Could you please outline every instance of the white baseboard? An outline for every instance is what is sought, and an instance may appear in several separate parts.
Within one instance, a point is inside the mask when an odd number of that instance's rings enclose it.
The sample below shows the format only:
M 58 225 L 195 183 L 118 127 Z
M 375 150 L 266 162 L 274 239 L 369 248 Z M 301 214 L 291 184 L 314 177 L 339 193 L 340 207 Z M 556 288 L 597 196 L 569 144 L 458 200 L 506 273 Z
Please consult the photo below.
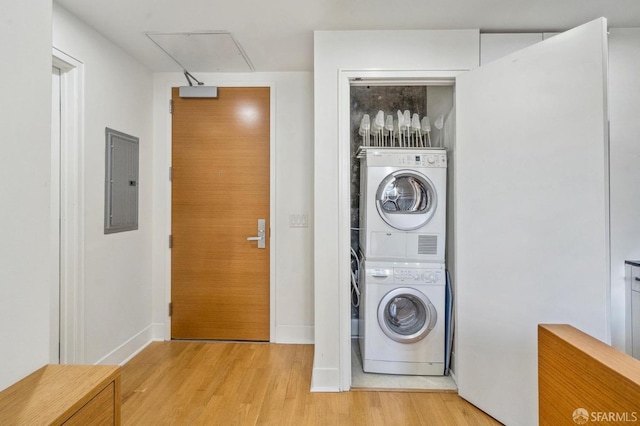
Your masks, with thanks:
M 449 369 L 449 374 L 455 383 L 457 387 L 458 383 L 457 376 L 456 376 L 454 371 L 450 370 Z
M 454 379 L 456 382 L 457 384 L 457 380 L 455 380 L 456 363 L 455 360 L 455 351 L 452 351 L 451 355 L 449 368 L 450 374 Z
M 317 368 L 313 368 L 311 383 L 311 392 L 339 392 L 340 390 L 339 370 L 336 368 Z
M 276 326 L 276 335 L 273 343 L 286 344 L 314 344 L 314 326 Z
M 97 362 L 96 365 L 123 365 L 141 351 L 153 341 L 163 340 L 161 336 L 162 324 L 151 324 L 134 336 L 118 347 Z
M 162 341 L 166 340 L 165 337 L 165 324 L 163 323 L 153 323 L 152 325 L 151 323 L 152 331 L 152 341 Z

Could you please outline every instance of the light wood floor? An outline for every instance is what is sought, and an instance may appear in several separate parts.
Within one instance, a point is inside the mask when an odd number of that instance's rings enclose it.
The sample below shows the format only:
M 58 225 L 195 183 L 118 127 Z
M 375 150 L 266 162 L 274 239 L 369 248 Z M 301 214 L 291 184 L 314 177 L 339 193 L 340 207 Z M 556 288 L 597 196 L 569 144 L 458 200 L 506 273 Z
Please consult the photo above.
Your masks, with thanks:
M 122 371 L 122 425 L 353 425 L 500 425 L 495 420 L 453 393 L 372 392 L 309 393 L 313 356 L 313 346 L 240 343 L 174 342 L 154 342 L 125 365 Z

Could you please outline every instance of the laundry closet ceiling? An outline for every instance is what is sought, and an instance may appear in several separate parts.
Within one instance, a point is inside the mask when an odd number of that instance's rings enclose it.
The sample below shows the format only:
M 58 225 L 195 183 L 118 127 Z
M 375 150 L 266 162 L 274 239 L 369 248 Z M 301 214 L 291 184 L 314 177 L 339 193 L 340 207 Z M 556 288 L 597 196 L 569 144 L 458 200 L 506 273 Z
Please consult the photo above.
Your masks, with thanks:
M 381 0 L 241 0 L 220 1 L 205 0 L 54 0 L 135 57 L 153 71 L 181 71 L 180 67 L 154 44 L 144 33 L 178 33 L 228 31 L 243 49 L 256 71 L 309 71 L 313 69 L 313 30 L 464 29 L 478 28 L 485 32 L 526 32 L 563 31 L 601 16 L 607 17 L 610 27 L 640 27 L 640 1 L 636 0 L 404 0 L 397 1 Z M 195 72 L 232 71 L 225 62 L 213 65 L 210 60 L 200 56 L 208 54 L 185 44 L 185 61 L 208 69 L 188 69 Z

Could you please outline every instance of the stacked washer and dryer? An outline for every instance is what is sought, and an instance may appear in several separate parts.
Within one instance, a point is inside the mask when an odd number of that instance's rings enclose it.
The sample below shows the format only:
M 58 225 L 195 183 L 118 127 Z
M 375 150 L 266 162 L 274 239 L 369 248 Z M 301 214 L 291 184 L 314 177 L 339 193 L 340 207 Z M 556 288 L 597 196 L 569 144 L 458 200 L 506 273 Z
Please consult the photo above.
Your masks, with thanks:
M 445 291 L 446 281 L 445 262 L 447 154 L 443 148 L 403 148 L 365 147 L 358 152 L 361 162 L 360 224 L 360 245 L 364 258 L 360 272 L 359 343 L 364 372 L 412 375 L 443 375 L 445 370 Z

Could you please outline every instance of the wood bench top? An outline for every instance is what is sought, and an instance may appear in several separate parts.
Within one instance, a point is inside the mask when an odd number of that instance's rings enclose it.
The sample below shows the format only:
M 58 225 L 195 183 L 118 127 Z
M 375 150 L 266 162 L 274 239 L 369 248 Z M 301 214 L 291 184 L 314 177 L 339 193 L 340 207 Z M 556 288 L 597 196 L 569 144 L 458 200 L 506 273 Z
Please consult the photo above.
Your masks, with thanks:
M 0 392 L 0 425 L 19 425 L 60 424 L 66 420 L 83 406 L 110 383 L 119 378 L 120 372 L 120 366 L 72 365 L 46 365 L 8 388 Z

